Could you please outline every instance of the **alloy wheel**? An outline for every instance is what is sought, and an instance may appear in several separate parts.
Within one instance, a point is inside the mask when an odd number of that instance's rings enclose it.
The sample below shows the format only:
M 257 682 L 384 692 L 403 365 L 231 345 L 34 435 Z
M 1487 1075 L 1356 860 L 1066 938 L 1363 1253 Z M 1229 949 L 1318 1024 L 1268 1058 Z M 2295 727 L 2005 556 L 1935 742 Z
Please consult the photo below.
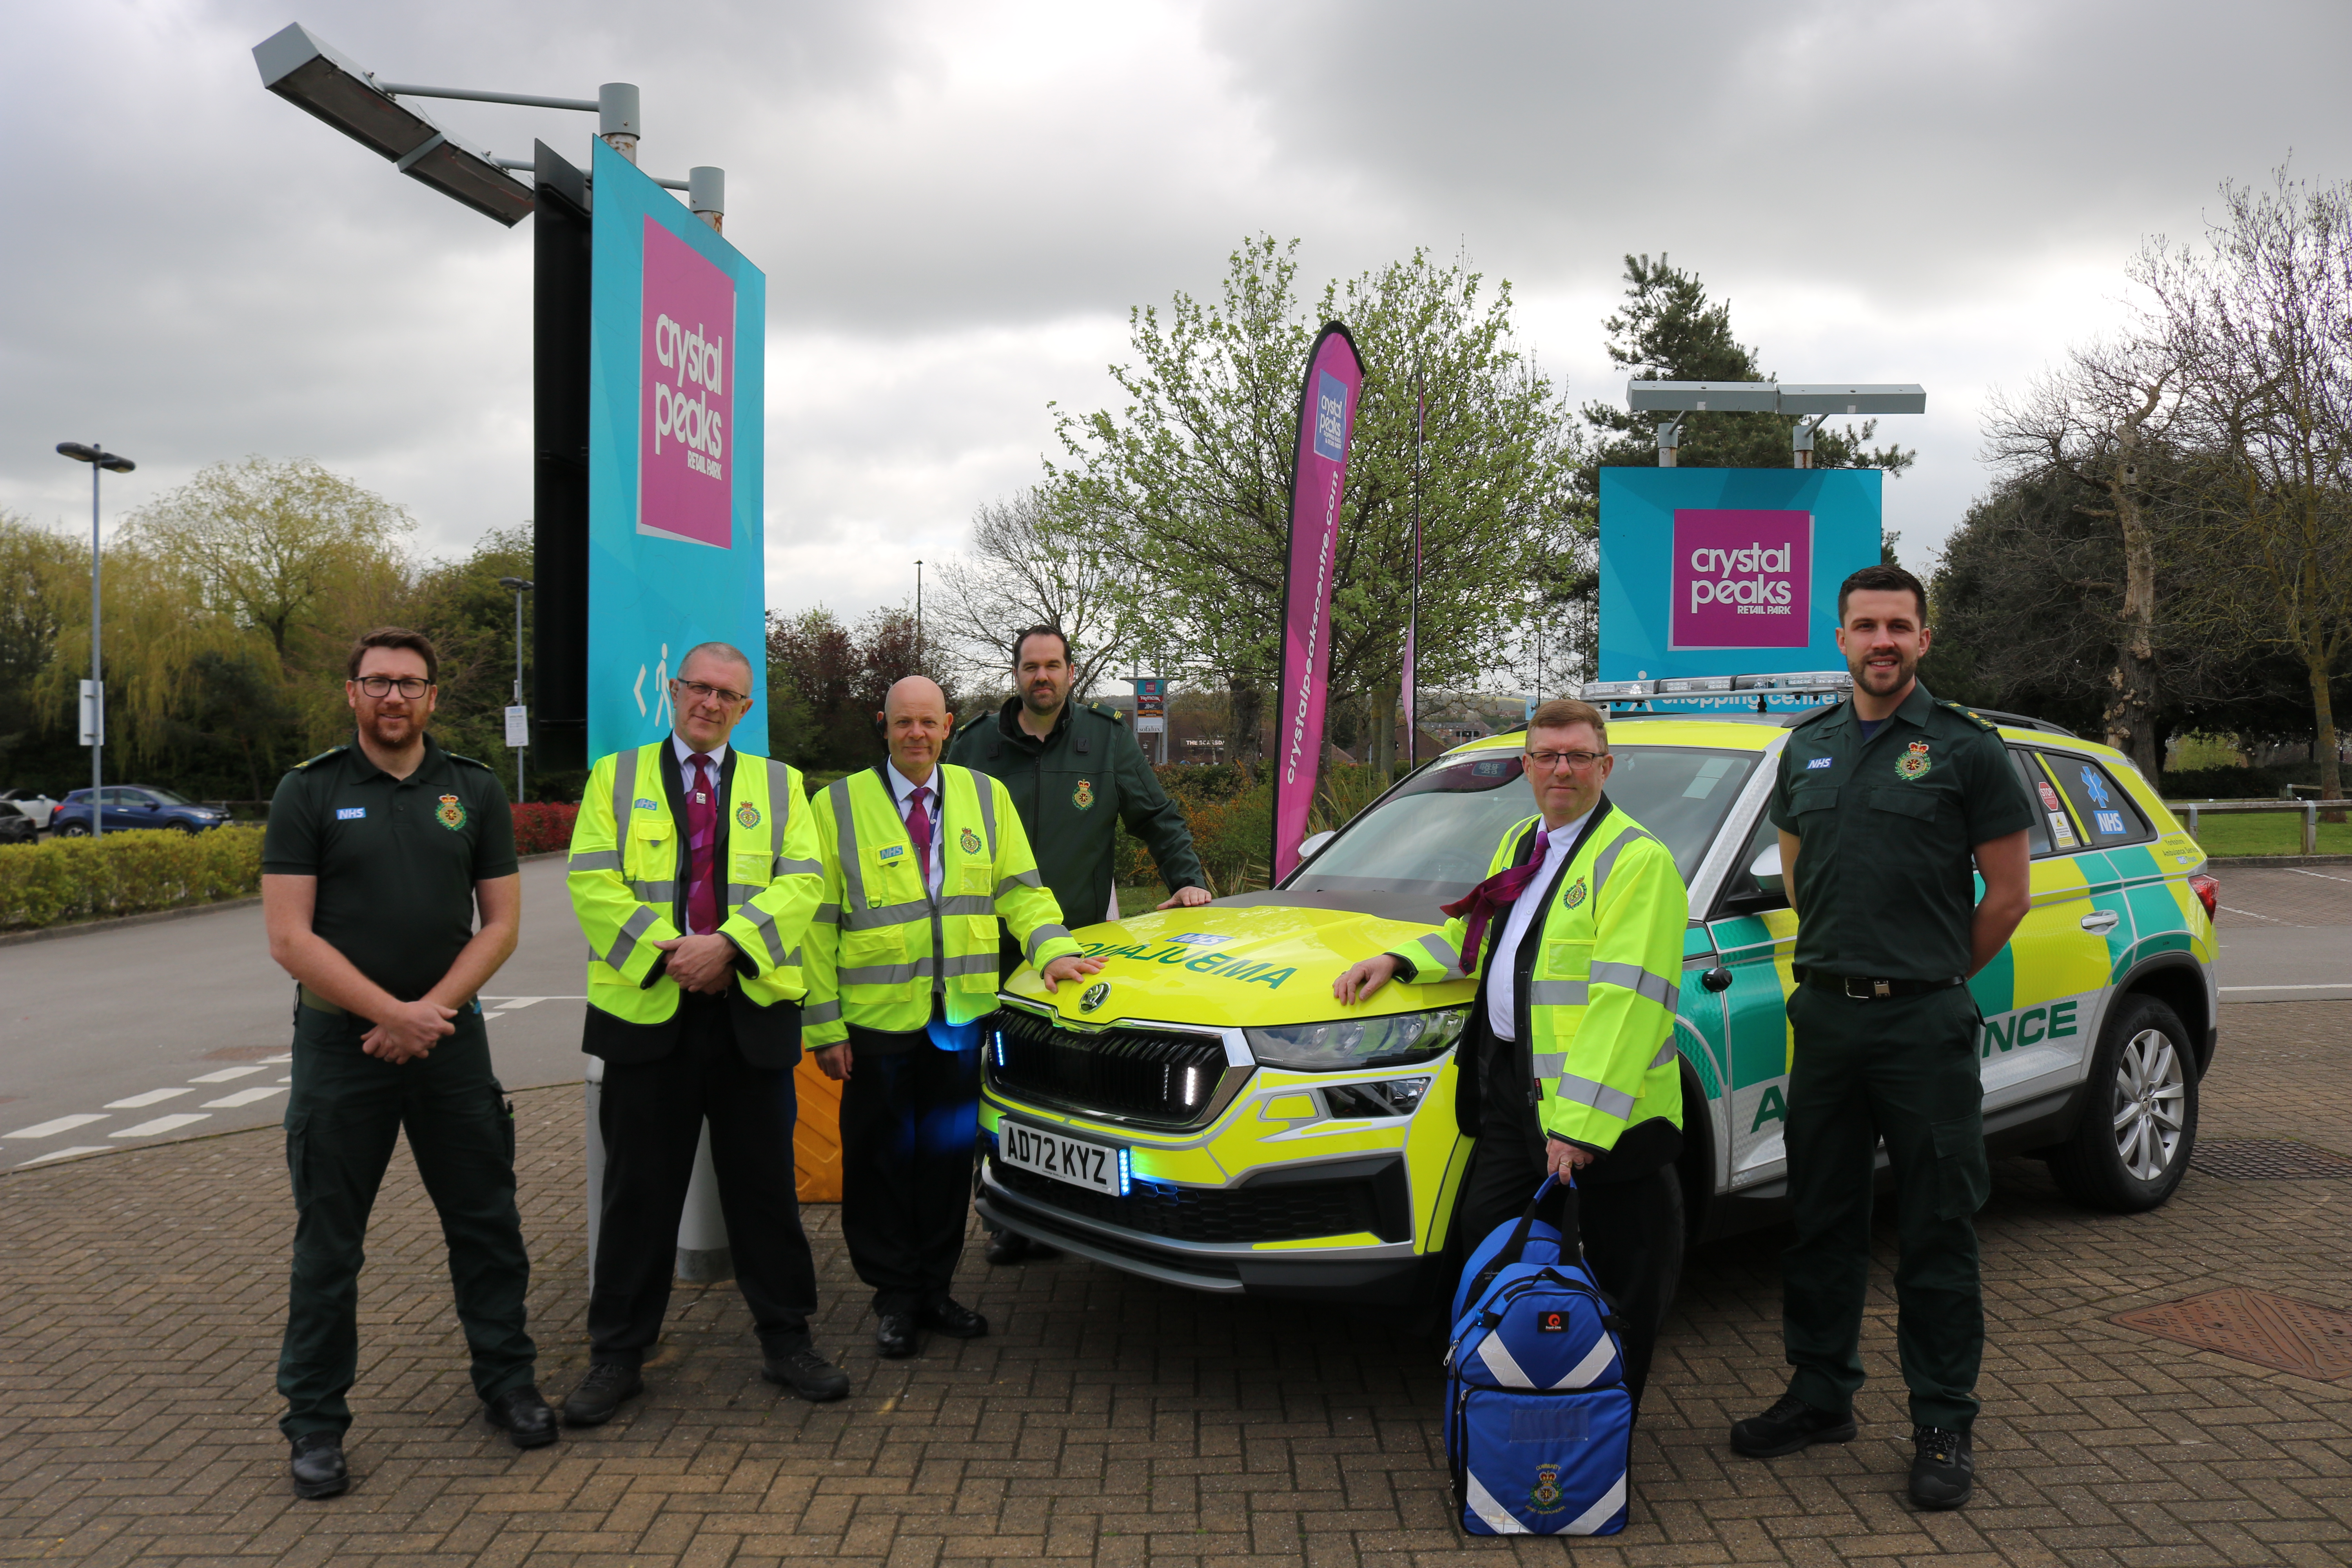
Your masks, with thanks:
M 2183 1060 L 2169 1037 L 2158 1028 L 2144 1028 L 2125 1042 L 2116 1061 L 2113 1127 L 2118 1156 L 2126 1170 L 2140 1181 L 2154 1181 L 2168 1171 L 2180 1147 L 2187 1088 Z

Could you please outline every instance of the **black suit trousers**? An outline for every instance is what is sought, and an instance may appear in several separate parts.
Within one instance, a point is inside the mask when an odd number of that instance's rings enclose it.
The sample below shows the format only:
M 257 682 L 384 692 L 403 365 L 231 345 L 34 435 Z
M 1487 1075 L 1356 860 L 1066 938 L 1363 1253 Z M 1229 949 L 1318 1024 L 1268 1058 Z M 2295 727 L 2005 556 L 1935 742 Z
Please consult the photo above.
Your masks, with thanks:
M 844 1238 L 857 1274 L 873 1290 L 877 1314 L 909 1313 L 946 1300 L 961 1252 L 969 1213 L 977 1132 L 978 1050 L 942 1051 L 921 1035 L 881 1037 L 852 1028 L 852 1074 L 844 1089 L 841 1110 L 844 1190 L 842 1221 Z
M 1638 1413 L 1661 1323 L 1679 1281 L 1685 1226 L 1683 1194 L 1675 1165 L 1669 1162 L 1627 1181 L 1601 1180 L 1591 1166 L 1577 1177 L 1578 1217 L 1586 1259 L 1599 1286 L 1614 1301 L 1621 1326 L 1627 1386 Z M 1498 1226 L 1517 1219 L 1545 1176 L 1547 1140 L 1521 1080 L 1489 1070 L 1481 1101 L 1478 1143 L 1456 1216 L 1465 1258 Z
M 797 1103 L 792 1069 L 750 1066 L 738 1047 L 726 998 L 688 994 L 681 998 L 682 1023 L 677 1049 L 660 1060 L 607 1065 L 599 1112 L 605 1153 L 598 1250 L 588 1313 L 593 1361 L 636 1366 L 658 1337 L 675 1273 L 677 1237 L 704 1121 L 709 1121 L 712 1155 L 736 1275 L 764 1352 L 776 1355 L 806 1346 L 817 1294 L 813 1257 L 798 1212 L 793 1146 Z

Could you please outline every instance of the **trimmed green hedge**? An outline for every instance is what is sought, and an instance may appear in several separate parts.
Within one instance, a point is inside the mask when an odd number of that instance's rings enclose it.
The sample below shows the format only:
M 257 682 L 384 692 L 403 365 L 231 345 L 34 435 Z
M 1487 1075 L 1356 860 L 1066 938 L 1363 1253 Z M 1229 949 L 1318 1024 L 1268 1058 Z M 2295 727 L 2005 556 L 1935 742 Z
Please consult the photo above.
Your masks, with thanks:
M 231 826 L 194 835 L 170 830 L 137 830 L 0 847 L 0 929 L 18 930 L 125 915 L 250 896 L 258 891 L 263 832 L 257 826 Z

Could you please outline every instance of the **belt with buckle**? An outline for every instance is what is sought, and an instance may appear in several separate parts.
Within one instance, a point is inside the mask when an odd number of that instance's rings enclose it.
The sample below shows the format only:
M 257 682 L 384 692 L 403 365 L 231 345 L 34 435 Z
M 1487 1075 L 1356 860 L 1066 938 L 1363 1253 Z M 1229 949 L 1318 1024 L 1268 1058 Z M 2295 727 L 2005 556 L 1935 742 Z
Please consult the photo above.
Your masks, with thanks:
M 1964 984 L 1962 977 L 1925 980 L 1834 975 L 1801 968 L 1793 972 L 1800 984 L 1856 1000 L 1889 999 L 1932 994 Z

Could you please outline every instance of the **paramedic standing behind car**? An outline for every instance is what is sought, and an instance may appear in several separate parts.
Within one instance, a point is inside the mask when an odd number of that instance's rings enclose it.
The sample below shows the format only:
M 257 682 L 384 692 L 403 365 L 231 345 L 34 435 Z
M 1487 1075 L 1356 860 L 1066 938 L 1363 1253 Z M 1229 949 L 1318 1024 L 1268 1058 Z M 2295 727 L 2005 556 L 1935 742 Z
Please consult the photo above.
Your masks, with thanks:
M 1503 835 L 1484 883 L 1445 910 L 1454 917 L 1439 931 L 1355 965 L 1334 984 L 1335 996 L 1353 1005 L 1394 975 L 1420 984 L 1462 977 L 1465 955 L 1480 985 L 1457 1053 L 1457 1123 L 1478 1145 L 1455 1223 L 1466 1251 L 1522 1210 L 1548 1173 L 1576 1176 L 1582 1242 L 1598 1283 L 1614 1298 L 1622 1326 L 1626 1386 L 1638 1411 L 1659 1324 L 1678 1279 L 1684 1230 L 1683 1201 L 1675 1162 L 1681 1149 L 1681 1084 L 1673 1032 L 1688 913 L 1687 891 L 1668 848 L 1610 801 L 1603 789 L 1612 770 L 1603 714 L 1580 701 L 1557 700 L 1538 706 L 1528 729 L 1523 763 L 1540 813 Z
M 1920 584 L 1898 566 L 1875 564 L 1850 575 L 1840 589 L 1838 641 L 1853 676 L 1853 698 L 1796 726 L 1783 752 L 1769 810 L 1799 924 L 1789 1010 L 1794 1038 L 1785 1139 L 1795 1238 L 1783 1258 L 1784 1341 L 1793 1376 L 1783 1397 L 1762 1415 L 1734 1424 L 1729 1442 L 1740 1454 L 1768 1458 L 1856 1435 L 1851 1403 L 1864 1379 L 1857 1345 L 1869 1263 L 1874 1147 L 1883 1138 L 1892 1168 L 1899 1243 L 1897 1342 L 1915 1430 L 1909 1495 L 1922 1509 L 1958 1508 L 1973 1491 L 1970 1433 L 1983 1337 L 1979 1249 L 1971 1216 L 1989 1194 L 1978 1047 L 1980 1016 L 1964 982 L 2000 953 L 2028 907 L 2030 804 L 1994 727 L 1927 694 L 1914 674 L 1931 640 Z M 1973 899 L 1971 856 L 1985 895 Z
M 1038 870 L 1070 926 L 1119 917 L 1113 900 L 1113 844 L 1120 824 L 1149 848 L 1171 897 L 1157 906 L 1160 910 L 1205 904 L 1212 899 L 1181 813 L 1165 793 L 1129 729 L 1107 710 L 1068 700 L 1076 675 L 1066 637 L 1055 627 L 1038 624 L 1017 634 L 1013 666 L 1017 696 L 963 728 L 950 746 L 949 761 L 1004 782 L 1037 858 Z M 992 1233 L 986 1255 L 992 1264 L 1054 1256 L 1054 1250 L 1010 1230 Z M 1008 934 L 1001 950 L 1003 977 L 1009 977 L 1024 956 Z

